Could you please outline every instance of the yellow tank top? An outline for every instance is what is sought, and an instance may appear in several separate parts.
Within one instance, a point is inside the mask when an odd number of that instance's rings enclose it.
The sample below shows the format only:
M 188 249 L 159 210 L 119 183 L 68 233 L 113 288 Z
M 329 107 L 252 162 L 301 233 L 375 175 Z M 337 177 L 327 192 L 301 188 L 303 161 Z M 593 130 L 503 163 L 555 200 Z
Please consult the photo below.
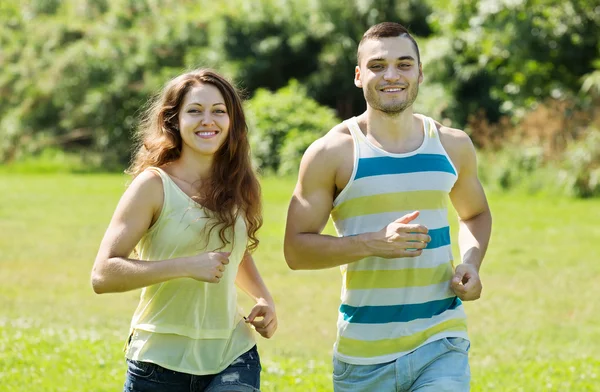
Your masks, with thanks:
M 145 234 L 136 247 L 140 260 L 163 260 L 191 256 L 206 252 L 215 251 L 231 252 L 229 262 L 219 283 L 207 283 L 188 278 L 175 279 L 143 288 L 140 301 L 132 319 L 130 341 L 126 348 L 126 358 L 154 363 L 169 369 L 190 374 L 201 375 L 219 373 L 255 344 L 252 330 L 244 321 L 238 308 L 235 281 L 238 269 L 246 250 L 247 242 L 247 228 L 242 216 L 236 221 L 233 232 L 228 231 L 229 239 L 233 235 L 233 242 L 224 247 L 218 235 L 218 228 L 211 231 L 207 239 L 208 230 L 203 230 L 210 218 L 210 214 L 181 190 L 165 172 L 158 168 L 148 168 L 159 174 L 163 182 L 164 200 L 162 210 L 156 222 Z

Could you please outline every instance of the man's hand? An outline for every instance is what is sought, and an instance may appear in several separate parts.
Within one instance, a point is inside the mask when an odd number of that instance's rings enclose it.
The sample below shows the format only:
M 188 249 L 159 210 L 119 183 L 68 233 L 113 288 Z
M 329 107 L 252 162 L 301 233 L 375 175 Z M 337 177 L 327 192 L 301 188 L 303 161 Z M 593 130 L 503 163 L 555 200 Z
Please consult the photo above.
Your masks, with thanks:
M 482 290 L 482 284 L 478 272 L 474 266 L 462 263 L 456 267 L 454 275 L 451 282 L 451 287 L 455 294 L 463 301 L 472 301 L 480 298 Z
M 392 222 L 378 232 L 374 233 L 369 233 L 369 239 L 367 245 L 371 250 L 372 254 L 381 257 L 388 258 L 411 257 L 420 256 L 432 238 L 428 234 L 428 228 L 422 225 L 409 223 L 419 216 L 419 212 L 415 211 L 400 218 Z
M 257 302 L 246 319 L 246 322 L 253 325 L 258 333 L 265 338 L 270 338 L 274 334 L 277 327 L 277 319 L 274 306 L 261 298 Z M 261 317 L 263 319 L 256 320 L 257 317 Z

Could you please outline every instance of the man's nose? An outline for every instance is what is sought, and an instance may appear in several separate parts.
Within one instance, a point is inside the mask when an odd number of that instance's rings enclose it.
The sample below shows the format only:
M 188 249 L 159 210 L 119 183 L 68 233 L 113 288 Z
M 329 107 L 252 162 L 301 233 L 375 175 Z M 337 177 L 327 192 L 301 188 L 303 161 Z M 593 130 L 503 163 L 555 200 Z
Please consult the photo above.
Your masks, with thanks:
M 395 67 L 388 67 L 385 72 L 384 75 L 384 79 L 390 81 L 394 81 L 399 79 L 400 75 L 400 74 L 399 70 Z

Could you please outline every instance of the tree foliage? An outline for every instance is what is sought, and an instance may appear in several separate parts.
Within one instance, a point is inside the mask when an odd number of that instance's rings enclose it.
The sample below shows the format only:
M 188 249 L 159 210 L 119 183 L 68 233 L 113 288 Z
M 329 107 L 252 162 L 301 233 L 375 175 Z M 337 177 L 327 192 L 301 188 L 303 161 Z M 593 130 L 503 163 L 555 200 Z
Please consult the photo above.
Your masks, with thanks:
M 141 107 L 168 79 L 187 69 L 200 66 L 213 67 L 234 79 L 251 97 L 258 91 L 283 89 L 293 79 L 297 80 L 306 96 L 335 110 L 341 119 L 364 111 L 363 93 L 352 84 L 357 44 L 369 25 L 389 19 L 407 25 L 420 43 L 426 79 L 416 106 L 424 113 L 444 116 L 462 128 L 471 114 L 483 111 L 492 123 L 505 114 L 517 118 L 545 98 L 575 97 L 584 105 L 590 96 L 600 94 L 600 6 L 584 0 L 450 0 L 346 0 L 234 0 L 217 4 L 207 0 L 31 0 L 0 3 L 0 162 L 53 145 L 97 152 L 105 168 L 123 167 L 129 158 L 130 135 Z M 277 140 L 279 144 L 293 137 L 307 141 L 310 137 L 290 126 Z M 277 152 L 295 155 L 298 148 L 277 146 Z M 280 170 L 277 163 L 265 163 L 271 170 Z
M 84 145 L 101 153 L 106 167 L 123 165 L 129 157 L 130 136 L 140 107 L 159 86 L 193 62 L 189 57 L 188 47 L 205 47 L 208 33 L 203 28 L 203 19 L 190 16 L 184 3 L 173 1 L 77 1 L 55 2 L 39 0 L 12 6 L 7 23 L 0 34 L 4 49 L 0 64 L 3 70 L 0 76 L 0 135 L 4 142 L 0 158 L 7 160 L 21 152 L 42 147 L 48 143 L 61 143 L 67 146 Z
M 289 85 L 273 93 L 265 89 L 260 88 L 246 106 L 251 134 L 251 140 L 253 155 L 259 167 L 268 172 L 283 174 L 289 174 L 297 171 L 302 156 L 307 147 L 315 140 L 323 135 L 339 122 L 333 110 L 322 106 L 307 96 L 306 89 L 299 84 L 296 80 L 292 80 Z
M 520 117 L 537 103 L 550 97 L 558 99 L 579 94 L 585 76 L 600 68 L 598 62 L 600 58 L 600 8 L 597 3 L 584 0 L 538 0 L 500 1 L 454 0 L 455 12 L 450 13 L 439 12 L 431 16 L 432 24 L 439 36 L 444 37 L 441 41 L 444 52 L 439 62 L 432 68 L 430 73 L 436 82 L 446 85 L 454 99 L 447 109 L 447 115 L 459 124 L 466 124 L 468 115 L 483 110 L 491 121 L 497 121 L 503 114 Z

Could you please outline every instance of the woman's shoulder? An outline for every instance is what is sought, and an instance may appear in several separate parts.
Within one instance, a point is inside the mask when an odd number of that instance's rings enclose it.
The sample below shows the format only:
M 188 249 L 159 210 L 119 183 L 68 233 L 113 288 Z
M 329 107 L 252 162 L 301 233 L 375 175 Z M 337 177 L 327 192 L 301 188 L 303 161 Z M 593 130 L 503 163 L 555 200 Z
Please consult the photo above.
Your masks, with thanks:
M 132 180 L 128 188 L 128 192 L 132 193 L 133 198 L 139 201 L 143 200 L 152 204 L 162 205 L 163 199 L 163 182 L 160 175 L 156 170 L 146 169 Z
M 158 190 L 162 190 L 163 186 L 161 176 L 157 168 L 147 168 L 134 178 L 131 182 L 130 187 L 134 186 L 137 188 L 143 188 L 147 191 Z

